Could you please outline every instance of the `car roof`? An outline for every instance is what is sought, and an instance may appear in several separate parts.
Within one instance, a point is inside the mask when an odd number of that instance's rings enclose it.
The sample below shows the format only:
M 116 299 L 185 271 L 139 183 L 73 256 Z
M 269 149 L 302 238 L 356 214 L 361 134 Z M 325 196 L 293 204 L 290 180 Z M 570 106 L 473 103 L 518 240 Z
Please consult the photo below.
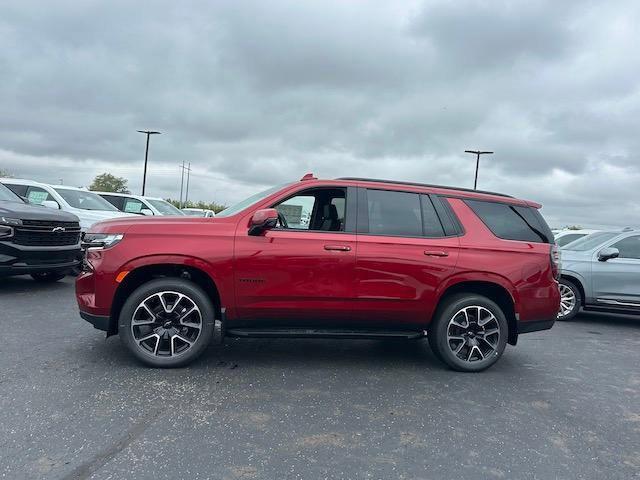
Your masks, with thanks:
M 470 199 L 507 203 L 538 208 L 542 207 L 539 203 L 517 198 L 501 193 L 465 188 L 414 182 L 358 177 L 341 177 L 331 180 L 322 180 L 315 177 L 311 174 L 307 174 L 299 181 L 302 182 L 332 184 L 338 186 L 346 186 L 351 185 L 362 186 L 370 188 L 382 188 L 392 190 L 397 190 L 405 187 L 409 190 L 424 193 L 447 196 L 452 196 Z
M 34 186 L 48 186 L 48 184 L 27 179 L 16 178 L 6 177 L 2 177 L 4 178 L 0 178 L 0 181 L 2 181 L 2 183 L 14 184 L 18 184 Z
M 592 229 L 562 229 L 556 233 L 556 235 L 575 234 L 589 234 L 599 232 L 602 230 Z
M 95 191 L 93 192 L 100 195 L 104 194 L 105 195 L 117 196 L 122 197 L 130 197 L 138 199 L 143 198 L 143 199 L 154 200 L 160 200 L 165 201 L 165 200 L 159 197 L 144 196 L 130 193 L 115 192 L 99 191 Z

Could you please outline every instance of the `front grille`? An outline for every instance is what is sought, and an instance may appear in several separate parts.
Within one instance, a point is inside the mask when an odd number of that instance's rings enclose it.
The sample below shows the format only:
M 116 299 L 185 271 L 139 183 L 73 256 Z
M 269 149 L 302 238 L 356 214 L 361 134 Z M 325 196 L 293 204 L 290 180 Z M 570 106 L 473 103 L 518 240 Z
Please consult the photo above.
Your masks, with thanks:
M 10 239 L 16 244 L 26 246 L 67 246 L 77 244 L 80 240 L 80 228 L 78 222 L 61 222 L 51 221 L 23 220 L 23 226 L 15 227 L 14 236 Z M 59 228 L 65 229 L 62 232 Z M 59 231 L 52 231 L 57 228 Z
M 66 228 L 72 228 L 79 229 L 79 222 L 57 221 L 27 220 L 22 220 L 23 226 L 33 228 L 47 228 L 51 229 L 58 226 Z

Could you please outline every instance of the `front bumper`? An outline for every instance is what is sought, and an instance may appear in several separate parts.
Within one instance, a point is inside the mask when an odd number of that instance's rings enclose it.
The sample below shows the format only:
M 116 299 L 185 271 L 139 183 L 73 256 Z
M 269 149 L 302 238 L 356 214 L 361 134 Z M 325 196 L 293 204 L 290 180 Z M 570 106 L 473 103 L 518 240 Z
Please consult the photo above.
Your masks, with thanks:
M 107 332 L 109 331 L 110 324 L 110 320 L 109 316 L 97 315 L 91 314 L 87 312 L 80 311 L 80 316 L 85 320 L 93 325 L 95 329 L 101 330 Z
M 60 272 L 69 270 L 80 265 L 82 260 L 82 256 L 79 243 L 78 245 L 56 247 L 38 246 L 26 246 L 18 245 L 8 242 L 0 242 L 0 276 L 17 275 L 45 272 Z

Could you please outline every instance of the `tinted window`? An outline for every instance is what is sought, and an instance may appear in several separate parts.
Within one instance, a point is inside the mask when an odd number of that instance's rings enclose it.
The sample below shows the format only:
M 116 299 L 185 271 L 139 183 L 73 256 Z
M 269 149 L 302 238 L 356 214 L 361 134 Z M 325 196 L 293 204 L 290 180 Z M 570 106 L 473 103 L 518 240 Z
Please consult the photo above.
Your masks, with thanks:
M 619 258 L 625 258 L 640 259 L 640 235 L 635 235 L 626 238 L 617 242 L 610 246 L 618 249 L 620 253 Z
M 444 236 L 443 227 L 439 219 L 433 204 L 429 196 L 425 195 L 421 195 L 422 201 L 423 236 L 432 237 L 439 237 Z
M 123 209 L 124 199 L 123 197 L 108 195 L 99 195 L 106 200 L 118 209 L 121 210 Z
M 537 210 L 531 207 L 523 207 L 494 202 L 470 200 L 466 200 L 466 202 L 485 224 L 497 237 L 510 240 L 543 243 L 551 243 L 553 240 L 553 235 Z
M 368 206 L 369 234 L 412 236 L 423 236 L 421 202 L 419 194 L 392 191 L 368 190 L 367 194 Z
M 585 236 L 585 234 L 568 234 L 558 238 L 556 241 L 556 244 L 561 247 L 567 244 Z

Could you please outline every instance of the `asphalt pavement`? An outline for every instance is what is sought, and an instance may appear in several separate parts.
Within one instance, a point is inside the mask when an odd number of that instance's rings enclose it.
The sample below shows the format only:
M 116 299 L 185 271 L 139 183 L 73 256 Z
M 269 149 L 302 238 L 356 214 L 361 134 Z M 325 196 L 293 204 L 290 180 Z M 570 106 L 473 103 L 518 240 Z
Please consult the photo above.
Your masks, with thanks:
M 71 277 L 52 285 L 38 285 L 27 276 L 0 280 L 0 477 L 14 479 L 136 479 L 486 479 L 640 479 L 640 318 L 583 313 L 573 322 L 556 324 L 552 330 L 523 335 L 495 366 L 481 374 L 462 374 L 448 370 L 434 358 L 426 341 L 314 340 L 227 340 L 225 346 L 211 347 L 203 358 L 185 369 L 155 370 L 140 365 L 126 352 L 118 337 L 108 338 L 78 317 Z

